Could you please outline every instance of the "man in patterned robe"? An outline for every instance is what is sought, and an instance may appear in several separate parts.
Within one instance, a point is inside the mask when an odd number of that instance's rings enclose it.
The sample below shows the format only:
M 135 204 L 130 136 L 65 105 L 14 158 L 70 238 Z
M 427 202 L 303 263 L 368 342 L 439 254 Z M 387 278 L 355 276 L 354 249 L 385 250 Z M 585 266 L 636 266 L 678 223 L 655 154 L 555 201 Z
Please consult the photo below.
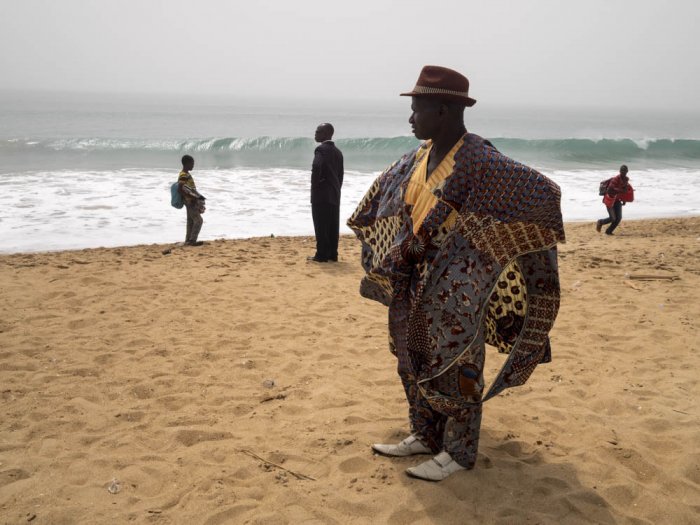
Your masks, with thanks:
M 376 453 L 391 456 L 435 454 L 434 458 L 406 471 L 411 476 L 436 482 L 459 470 L 475 467 L 483 402 L 508 387 L 524 384 L 538 363 L 550 361 L 549 333 L 560 305 L 556 244 L 564 241 L 559 187 L 540 173 L 499 153 L 490 142 L 465 130 L 463 110 L 477 102 L 468 95 L 469 80 L 454 70 L 436 66 L 424 66 L 414 90 L 402 96 L 412 96 L 410 123 L 417 138 L 426 141 L 400 159 L 377 178 L 347 223 L 362 242 L 362 263 L 366 273 L 361 284 L 360 294 L 389 306 L 389 348 L 398 358 L 398 371 L 408 400 L 411 435 L 399 444 L 376 444 L 372 447 Z M 510 355 L 488 391 L 484 387 L 483 375 L 485 342 Z

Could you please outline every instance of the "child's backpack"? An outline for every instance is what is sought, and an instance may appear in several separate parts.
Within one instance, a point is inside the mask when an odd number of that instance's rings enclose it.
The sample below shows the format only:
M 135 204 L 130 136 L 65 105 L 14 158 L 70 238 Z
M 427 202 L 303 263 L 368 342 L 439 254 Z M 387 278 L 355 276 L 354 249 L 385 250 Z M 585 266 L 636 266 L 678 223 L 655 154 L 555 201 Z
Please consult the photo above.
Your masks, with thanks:
M 607 192 L 608 187 L 610 183 L 612 180 L 612 178 L 609 178 L 600 182 L 599 187 L 599 196 L 604 196 Z
M 171 185 L 170 189 L 171 193 L 171 205 L 175 208 L 180 209 L 184 206 L 184 202 L 181 194 L 179 190 L 179 184 L 180 183 L 176 182 Z

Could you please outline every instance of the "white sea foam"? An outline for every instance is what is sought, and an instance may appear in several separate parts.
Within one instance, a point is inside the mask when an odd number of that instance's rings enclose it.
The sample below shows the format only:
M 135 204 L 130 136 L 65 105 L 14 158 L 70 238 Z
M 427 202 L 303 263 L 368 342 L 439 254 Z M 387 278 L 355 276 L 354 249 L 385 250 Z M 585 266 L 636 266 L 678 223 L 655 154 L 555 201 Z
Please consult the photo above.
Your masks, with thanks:
M 678 169 L 656 169 L 630 172 L 630 179 L 635 191 L 635 201 L 626 205 L 623 211 L 623 217 L 627 219 L 639 219 L 644 218 L 686 216 L 697 214 L 697 210 L 700 206 L 700 170 Z M 597 192 L 599 182 L 616 174 L 614 171 L 587 170 L 559 170 L 546 173 L 562 188 L 562 210 L 565 221 L 585 221 L 608 216 Z
M 19 252 L 174 242 L 184 240 L 185 212 L 169 205 L 169 186 L 178 174 L 169 170 L 129 170 L 87 171 L 31 172 L 3 174 L 4 193 L 11 196 L 0 210 L 0 252 Z M 208 198 L 201 239 L 313 234 L 309 197 L 309 170 L 281 169 L 264 169 L 195 170 L 193 174 L 200 190 Z M 635 201 L 624 208 L 624 219 L 693 215 L 700 213 L 700 170 L 669 169 L 631 172 L 631 181 L 635 188 Z M 607 215 L 597 191 L 599 181 L 615 174 L 607 171 L 561 170 L 546 173 L 562 187 L 562 207 L 565 221 L 593 220 Z M 342 223 L 349 216 L 378 173 L 349 171 L 345 175 L 341 211 Z M 342 233 L 350 232 L 343 224 Z
M 155 96 L 111 97 L 55 93 L 50 96 L 0 93 L 0 179 L 5 197 L 0 212 L 0 252 L 27 251 L 179 241 L 184 237 L 185 212 L 169 206 L 169 185 L 176 178 L 180 157 L 189 152 L 196 158 L 195 180 L 208 199 L 202 238 L 313 234 L 309 200 L 309 169 L 316 145 L 312 137 L 319 122 L 332 121 L 347 170 L 343 192 L 342 215 L 347 218 L 380 170 L 417 145 L 407 121 L 410 113 L 406 100 L 356 101 L 246 101 Z M 638 200 L 623 209 L 626 218 L 700 214 L 700 117 L 691 113 L 663 113 L 519 108 L 500 108 L 479 104 L 467 114 L 469 129 L 491 139 L 503 154 L 539 169 L 561 184 L 565 220 L 593 220 L 606 214 L 597 192 L 599 180 L 612 176 L 621 163 L 629 165 Z

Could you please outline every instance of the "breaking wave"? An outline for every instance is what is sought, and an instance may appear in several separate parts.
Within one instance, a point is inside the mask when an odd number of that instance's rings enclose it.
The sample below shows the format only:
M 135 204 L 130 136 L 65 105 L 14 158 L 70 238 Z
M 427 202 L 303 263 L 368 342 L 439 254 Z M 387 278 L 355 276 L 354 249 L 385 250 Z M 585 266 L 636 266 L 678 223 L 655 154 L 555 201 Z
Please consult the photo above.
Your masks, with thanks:
M 220 138 L 196 138 L 180 140 L 90 138 L 56 139 L 13 139 L 0 141 L 0 155 L 25 167 L 33 162 L 63 167 L 76 165 L 115 168 L 122 167 L 170 167 L 178 162 L 180 154 L 191 153 L 200 167 L 276 166 L 291 167 L 308 167 L 315 144 L 311 138 L 293 137 L 289 138 L 267 137 L 243 138 L 224 137 Z M 693 167 L 700 165 L 700 140 L 688 139 L 542 139 L 492 138 L 492 142 L 502 152 L 525 163 L 553 168 L 564 167 L 583 167 L 624 163 L 647 167 L 676 165 Z M 390 138 L 356 138 L 340 139 L 335 142 L 344 154 L 348 167 L 379 170 L 420 143 L 413 137 L 402 136 Z

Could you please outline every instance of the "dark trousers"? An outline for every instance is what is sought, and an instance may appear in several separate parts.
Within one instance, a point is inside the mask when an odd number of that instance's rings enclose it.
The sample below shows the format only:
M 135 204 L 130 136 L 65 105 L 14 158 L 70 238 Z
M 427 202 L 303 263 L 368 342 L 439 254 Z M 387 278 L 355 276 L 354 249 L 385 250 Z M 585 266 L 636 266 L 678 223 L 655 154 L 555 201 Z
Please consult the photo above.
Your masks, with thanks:
M 185 204 L 187 213 L 186 237 L 185 242 L 190 243 L 196 242 L 199 234 L 202 227 L 203 221 L 200 211 L 200 204 L 196 202 Z
M 312 203 L 312 216 L 316 240 L 316 249 L 315 258 L 324 261 L 328 260 L 337 261 L 338 255 L 339 223 L 340 207 L 336 205 L 324 203 Z
M 600 220 L 598 223 L 602 225 L 609 224 L 605 231 L 606 234 L 612 234 L 615 229 L 621 221 L 622 217 L 622 201 L 615 201 L 612 207 L 608 207 L 607 209 L 609 216 L 608 218 Z

